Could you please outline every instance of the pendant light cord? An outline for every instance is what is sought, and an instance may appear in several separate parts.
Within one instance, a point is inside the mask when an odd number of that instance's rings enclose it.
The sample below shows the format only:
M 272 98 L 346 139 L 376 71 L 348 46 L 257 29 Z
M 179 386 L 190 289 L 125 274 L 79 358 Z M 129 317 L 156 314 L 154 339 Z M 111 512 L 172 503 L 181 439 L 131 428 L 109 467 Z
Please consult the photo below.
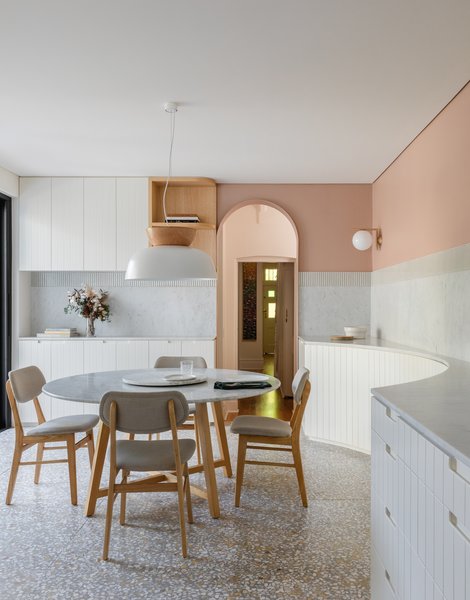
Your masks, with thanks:
M 175 122 L 176 110 L 170 113 L 171 117 L 170 132 L 170 145 L 168 165 L 168 175 L 167 177 L 163 195 L 163 203 L 164 222 L 166 223 L 168 222 L 166 208 L 166 196 L 169 183 L 170 179 L 172 175 L 172 157 L 174 141 L 175 129 Z

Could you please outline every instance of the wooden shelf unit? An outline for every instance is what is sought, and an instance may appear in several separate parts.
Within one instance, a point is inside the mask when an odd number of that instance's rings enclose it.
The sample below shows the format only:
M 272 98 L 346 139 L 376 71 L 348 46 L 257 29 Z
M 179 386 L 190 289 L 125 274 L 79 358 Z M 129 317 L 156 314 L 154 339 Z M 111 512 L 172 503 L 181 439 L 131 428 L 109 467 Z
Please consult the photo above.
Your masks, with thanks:
M 217 211 L 217 193 L 215 181 L 208 178 L 176 177 L 171 179 L 167 189 L 166 201 L 167 215 L 184 214 L 196 214 L 201 222 L 192 224 L 184 223 L 167 223 L 168 227 L 190 227 L 197 230 L 195 239 L 191 246 L 204 251 L 209 254 L 216 266 L 216 233 Z M 149 225 L 164 223 L 163 202 L 163 195 L 167 177 L 151 177 L 149 181 Z

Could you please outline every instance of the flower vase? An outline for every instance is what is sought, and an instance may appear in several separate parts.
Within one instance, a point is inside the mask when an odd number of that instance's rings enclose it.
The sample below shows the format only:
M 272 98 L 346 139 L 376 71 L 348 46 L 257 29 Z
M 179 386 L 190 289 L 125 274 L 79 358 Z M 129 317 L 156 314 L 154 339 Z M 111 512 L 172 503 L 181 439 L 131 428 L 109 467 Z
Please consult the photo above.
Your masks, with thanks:
M 87 321 L 86 336 L 89 337 L 94 337 L 95 335 L 95 326 L 94 321 L 96 320 L 88 316 Z

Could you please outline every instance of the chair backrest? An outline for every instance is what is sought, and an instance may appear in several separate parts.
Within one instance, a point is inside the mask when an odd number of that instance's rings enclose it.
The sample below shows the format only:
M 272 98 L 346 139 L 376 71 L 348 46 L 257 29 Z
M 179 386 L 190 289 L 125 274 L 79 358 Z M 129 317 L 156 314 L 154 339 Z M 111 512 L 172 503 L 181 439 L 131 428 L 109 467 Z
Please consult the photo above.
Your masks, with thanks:
M 303 416 L 308 399 L 309 399 L 311 386 L 309 380 L 309 370 L 303 367 L 298 369 L 292 384 L 294 399 L 294 410 L 290 422 L 293 437 L 300 435 L 300 429 Z
M 301 366 L 296 373 L 293 380 L 292 385 L 293 396 L 295 404 L 300 404 L 305 385 L 309 377 L 309 370 Z
M 43 385 L 47 382 L 46 381 L 43 374 L 39 368 L 35 366 L 30 366 L 10 371 L 9 378 L 14 396 L 15 400 L 20 403 L 24 403 L 32 400 L 36 398 L 41 394 Z
M 110 404 L 115 403 L 117 408 L 116 423 L 116 430 L 128 433 L 157 433 L 171 430 L 171 425 L 168 406 L 169 401 L 173 399 L 177 426 L 185 422 L 189 413 L 188 404 L 183 394 L 177 391 L 168 391 L 144 393 L 110 391 L 104 394 L 100 403 L 100 418 L 106 425 L 110 426 Z
M 193 368 L 207 368 L 207 364 L 204 358 L 199 356 L 161 356 L 157 358 L 155 363 L 154 368 L 180 368 L 180 361 L 186 361 L 190 360 L 193 361 Z

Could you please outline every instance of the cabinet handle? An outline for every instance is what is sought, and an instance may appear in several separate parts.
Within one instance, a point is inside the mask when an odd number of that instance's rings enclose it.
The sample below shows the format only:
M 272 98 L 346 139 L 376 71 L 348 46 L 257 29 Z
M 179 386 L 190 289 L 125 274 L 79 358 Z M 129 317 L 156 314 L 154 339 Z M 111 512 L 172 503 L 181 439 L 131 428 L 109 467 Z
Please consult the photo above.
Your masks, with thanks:
M 457 459 L 454 457 L 449 457 L 448 460 L 448 465 L 450 470 L 453 471 L 456 476 L 457 476 L 468 485 L 469 483 L 470 485 L 470 481 L 464 477 L 463 477 L 461 473 L 458 472 L 457 465 Z
M 461 526 L 459 525 L 457 516 L 451 511 L 449 511 L 449 521 L 451 524 L 460 534 L 465 540 L 466 542 L 470 544 L 470 534 L 463 530 Z
M 393 592 L 395 595 L 395 589 L 392 583 L 390 575 L 386 569 L 385 570 L 385 577 Z
M 389 511 L 388 507 L 385 507 L 385 513 L 388 518 L 395 527 L 397 525 L 392 517 L 390 510 Z
M 393 460 L 396 460 L 396 458 L 393 454 L 391 448 L 387 443 L 385 446 L 386 453 L 387 452 Z

